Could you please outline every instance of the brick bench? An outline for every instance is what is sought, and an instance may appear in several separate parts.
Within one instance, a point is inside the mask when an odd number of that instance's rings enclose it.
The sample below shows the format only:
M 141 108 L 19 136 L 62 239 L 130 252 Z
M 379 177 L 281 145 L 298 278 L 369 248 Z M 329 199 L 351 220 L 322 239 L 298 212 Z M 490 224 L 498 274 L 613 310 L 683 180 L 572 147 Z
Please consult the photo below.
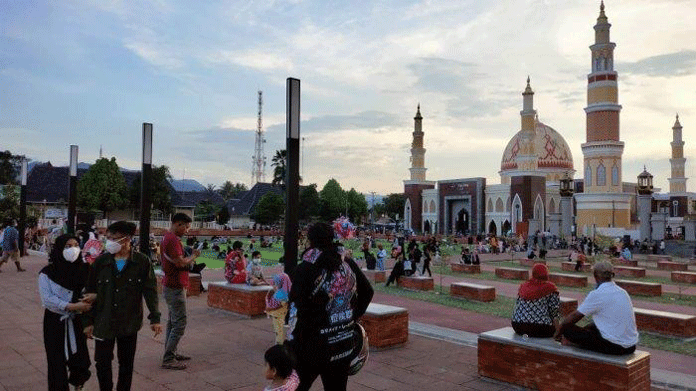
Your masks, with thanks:
M 638 350 L 633 354 L 621 356 L 611 356 L 562 345 L 550 338 L 525 338 L 515 334 L 511 326 L 487 332 L 478 335 L 478 375 L 538 390 L 540 385 L 547 384 L 552 390 L 584 391 L 611 390 L 651 391 L 650 375 L 650 353 Z
M 646 309 L 634 308 L 636 320 L 637 328 L 642 331 L 646 331 L 688 338 L 696 336 L 696 315 L 689 315 L 670 312 L 650 310 Z
M 672 261 L 672 257 L 668 255 L 660 254 L 648 254 L 647 256 L 647 260 L 650 261 Z
M 416 276 L 402 276 L 398 278 L 397 283 L 398 286 L 407 289 L 429 291 L 434 289 L 434 281 L 432 277 Z
M 505 279 L 524 280 L 529 279 L 529 270 L 527 269 L 501 267 L 495 269 L 495 273 L 496 277 Z
M 495 301 L 496 292 L 494 287 L 477 284 L 461 282 L 457 282 L 450 285 L 450 295 L 462 297 L 472 300 L 487 302 Z
M 671 281 L 679 283 L 696 284 L 696 272 L 683 272 L 673 271 L 671 274 Z
M 452 263 L 451 265 L 450 263 L 451 271 L 454 272 L 458 273 L 475 274 L 479 274 L 481 273 L 481 269 L 480 265 L 472 265 L 457 263 Z
M 638 261 L 636 260 L 625 260 L 618 258 L 616 259 L 614 259 L 614 264 L 619 265 L 625 266 L 638 267 Z
M 633 295 L 656 296 L 662 296 L 662 285 L 658 283 L 652 283 L 635 281 L 623 280 L 615 280 L 614 282 L 620 287 L 626 290 L 629 294 Z
M 265 305 L 265 298 L 268 291 L 273 289 L 269 286 L 264 285 L 260 286 L 250 286 L 246 284 L 231 284 L 226 281 L 214 282 L 209 283 L 208 288 L 207 302 L 208 306 L 229 311 L 248 316 L 264 315 Z
M 566 316 L 576 310 L 578 306 L 578 300 L 576 299 L 565 297 L 560 297 L 560 301 L 559 312 L 562 316 Z
M 375 283 L 382 283 L 386 281 L 386 271 L 374 270 L 362 269 L 363 274 L 367 277 L 367 279 Z
M 667 261 L 659 261 L 658 260 L 657 265 L 658 270 L 681 271 L 688 271 L 688 264 L 684 263 L 675 262 Z
M 374 303 L 370 303 L 364 315 L 360 318 L 360 322 L 365 329 L 369 339 L 370 348 L 384 348 L 402 345 L 407 342 L 409 333 L 408 328 L 408 311 L 404 308 Z
M 201 278 L 200 274 L 189 273 L 189 286 L 186 290 L 186 296 L 199 296 L 201 291 Z M 164 276 L 164 272 L 160 269 L 155 270 L 155 274 L 157 282 L 157 292 L 162 294 L 162 284 Z
M 576 264 L 575 262 L 562 262 L 561 266 L 563 271 L 570 271 L 575 272 L 575 268 Z M 592 270 L 592 265 L 587 263 L 585 263 L 581 265 L 580 271 L 585 272 L 591 272 Z
M 549 281 L 553 282 L 554 284 L 562 286 L 575 287 L 586 287 L 588 284 L 588 279 L 586 276 L 573 274 L 553 273 L 549 273 Z
M 646 275 L 646 269 L 644 268 L 624 266 L 613 266 L 614 273 L 618 276 L 638 278 L 645 277 Z
M 542 259 L 534 258 L 536 259 L 521 259 L 519 262 L 521 266 L 533 267 L 535 264 L 540 263 L 546 265 L 546 261 Z

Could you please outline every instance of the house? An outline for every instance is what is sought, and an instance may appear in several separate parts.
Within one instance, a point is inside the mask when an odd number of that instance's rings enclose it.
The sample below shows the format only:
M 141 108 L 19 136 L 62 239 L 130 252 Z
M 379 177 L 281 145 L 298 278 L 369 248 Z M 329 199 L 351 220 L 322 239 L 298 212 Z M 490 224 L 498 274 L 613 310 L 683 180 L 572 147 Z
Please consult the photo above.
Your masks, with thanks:
M 239 193 L 238 198 L 228 201 L 227 206 L 230 215 L 230 219 L 228 225 L 233 228 L 246 228 L 254 224 L 251 218 L 251 214 L 261 198 L 266 194 L 270 192 L 283 196 L 283 192 L 282 187 L 268 183 L 257 182 L 250 190 Z

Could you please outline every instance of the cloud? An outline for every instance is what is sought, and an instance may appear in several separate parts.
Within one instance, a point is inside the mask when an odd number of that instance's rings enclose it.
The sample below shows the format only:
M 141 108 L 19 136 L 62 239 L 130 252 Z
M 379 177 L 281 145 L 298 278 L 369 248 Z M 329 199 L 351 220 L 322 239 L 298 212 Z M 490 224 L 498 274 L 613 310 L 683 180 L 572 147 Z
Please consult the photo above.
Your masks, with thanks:
M 233 64 L 248 68 L 265 72 L 276 71 L 284 71 L 289 72 L 293 70 L 293 62 L 288 58 L 269 51 L 254 49 L 251 50 L 241 51 L 222 50 L 208 57 L 207 60 L 212 63 L 221 64 Z
M 677 52 L 647 57 L 635 62 L 618 63 L 616 69 L 622 72 L 635 75 L 645 75 L 655 77 L 678 77 L 696 74 L 696 51 L 692 50 L 684 50 Z

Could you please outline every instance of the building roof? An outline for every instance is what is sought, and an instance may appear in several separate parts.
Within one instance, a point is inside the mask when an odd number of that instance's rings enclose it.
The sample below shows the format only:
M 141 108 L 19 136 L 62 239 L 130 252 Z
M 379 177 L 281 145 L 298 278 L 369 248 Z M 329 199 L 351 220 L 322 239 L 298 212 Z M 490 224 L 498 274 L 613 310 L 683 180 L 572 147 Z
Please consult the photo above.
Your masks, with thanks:
M 274 192 L 274 193 L 282 196 L 283 192 L 282 187 L 268 183 L 257 182 L 250 190 L 243 192 L 238 195 L 239 199 L 230 200 L 227 204 L 228 210 L 231 216 L 239 216 L 250 215 L 253 209 L 261 198 L 262 197 L 269 192 Z
M 226 203 L 220 194 L 216 192 L 210 192 L 206 190 L 201 192 L 192 191 L 178 192 L 172 191 L 172 205 L 176 207 L 194 207 L 203 202 L 209 202 L 215 205 L 221 206 Z
M 535 151 L 538 157 L 538 169 L 556 169 L 564 171 L 573 170 L 573 160 L 570 148 L 564 138 L 555 130 L 549 126 L 537 120 L 535 123 L 535 137 L 534 139 Z M 521 130 L 513 136 L 505 149 L 501 162 L 501 172 L 518 169 L 517 158 L 520 148 Z

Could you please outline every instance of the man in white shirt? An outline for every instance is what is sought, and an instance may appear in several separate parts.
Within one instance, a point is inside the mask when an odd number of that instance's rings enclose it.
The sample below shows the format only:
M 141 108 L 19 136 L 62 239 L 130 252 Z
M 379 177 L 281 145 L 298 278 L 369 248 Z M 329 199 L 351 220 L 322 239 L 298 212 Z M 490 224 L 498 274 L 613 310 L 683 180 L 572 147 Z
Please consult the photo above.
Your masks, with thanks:
M 597 283 L 597 288 L 588 294 L 586 298 L 576 311 L 565 317 L 563 322 L 559 325 L 554 338 L 560 341 L 563 336 L 565 341 L 585 349 L 607 354 L 618 355 L 634 353 L 639 338 L 632 303 L 628 293 L 613 282 L 613 267 L 611 263 L 604 261 L 593 265 L 594 277 Z M 592 316 L 594 322 L 582 328 L 575 324 L 585 316 Z

